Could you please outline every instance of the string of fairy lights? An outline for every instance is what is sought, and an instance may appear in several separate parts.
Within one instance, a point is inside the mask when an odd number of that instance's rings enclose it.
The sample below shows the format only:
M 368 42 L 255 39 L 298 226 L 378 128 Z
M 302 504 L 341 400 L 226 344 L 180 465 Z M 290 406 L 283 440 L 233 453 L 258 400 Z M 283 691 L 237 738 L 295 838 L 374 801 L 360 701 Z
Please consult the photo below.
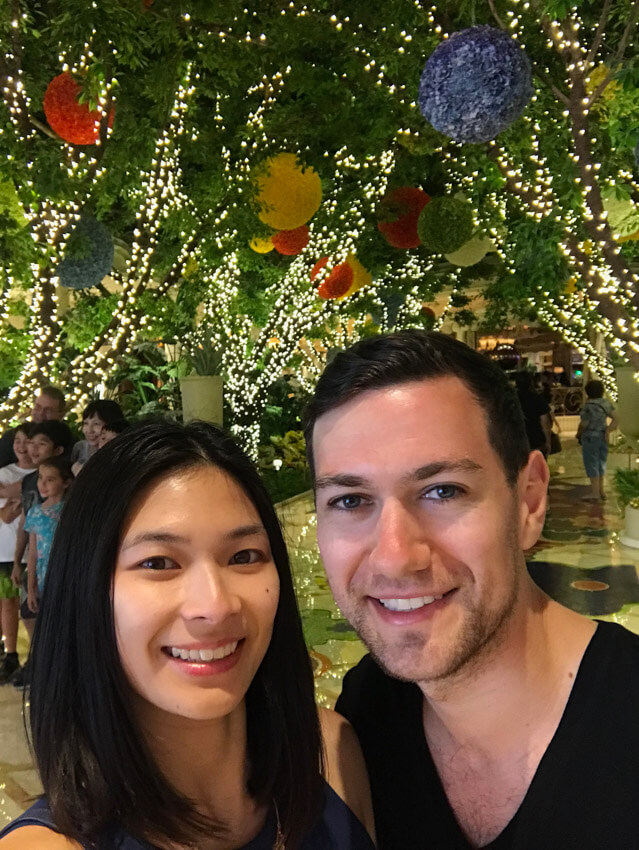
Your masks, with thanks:
M 339 323 L 340 303 L 332 300 L 318 305 L 313 287 L 309 285 L 309 268 L 319 256 L 329 255 L 328 271 L 351 253 L 356 254 L 359 236 L 384 195 L 395 168 L 395 146 L 377 156 L 360 159 L 344 148 L 334 156 L 335 189 L 325 197 L 317 223 L 311 223 L 309 245 L 291 262 L 283 279 L 266 290 L 273 304 L 265 326 L 256 329 L 249 317 L 234 314 L 242 279 L 237 250 L 239 235 L 230 224 L 232 207 L 220 210 L 210 222 L 217 247 L 227 253 L 216 269 L 207 269 L 205 259 L 192 246 L 193 232 L 181 233 L 184 244 L 173 270 L 182 268 L 190 256 L 195 258 L 208 289 L 203 318 L 215 329 L 214 342 L 223 348 L 227 399 L 239 423 L 258 422 L 267 389 L 301 348 L 300 341 L 324 320 L 326 340 L 332 339 Z M 581 193 L 581 212 L 577 217 L 562 209 L 543 148 L 542 126 L 527 113 L 523 119 L 530 133 L 529 151 L 516 163 L 503 146 L 493 144 L 496 161 L 523 213 L 533 221 L 561 220 L 567 234 L 560 246 L 578 279 L 584 279 L 584 254 L 588 259 L 584 291 L 563 294 L 558 304 L 534 302 L 540 318 L 574 345 L 609 385 L 613 383 L 613 369 L 588 338 L 593 329 L 605 337 L 622 356 L 629 347 L 639 352 L 639 324 L 632 301 L 637 281 L 631 271 L 621 278 L 615 264 L 620 252 L 602 212 L 593 223 L 588 246 L 581 236 L 581 225 L 591 219 L 592 194 L 598 191 L 596 179 L 602 164 L 587 162 L 574 149 L 570 155 L 576 169 L 575 182 Z M 196 67 L 188 67 L 178 87 L 169 123 L 158 139 L 151 166 L 141 177 L 133 241 L 125 273 L 112 275 L 119 285 L 116 327 L 102 335 L 71 364 L 72 405 L 83 404 L 92 385 L 104 380 L 113 367 L 113 354 L 130 344 L 148 321 L 137 307 L 142 284 L 154 285 L 152 268 L 162 225 L 174 209 L 188 208 L 190 202 L 181 189 L 180 138 L 185 131 L 185 118 L 199 78 Z M 30 313 L 33 342 L 21 376 L 0 413 L 7 414 L 26 402 L 43 376 L 43 363 L 54 364 L 59 354 L 59 308 L 45 257 L 52 243 L 61 251 L 86 199 L 79 195 L 62 210 L 50 204 L 37 211 L 27 211 L 44 260 L 35 268 Z M 255 82 L 246 95 L 261 95 L 260 104 L 249 114 L 239 159 L 226 148 L 222 153 L 225 178 L 236 183 L 239 197 L 251 195 L 251 172 L 257 156 L 293 143 L 286 139 L 268 139 L 263 120 L 284 90 L 291 66 Z M 568 91 L 575 71 L 584 76 L 597 63 L 577 35 L 586 29 L 574 8 L 568 34 L 557 20 L 549 23 L 548 47 L 567 57 L 565 83 Z M 337 32 L 353 38 L 353 52 L 361 58 L 362 67 L 404 107 L 416 109 L 405 85 L 389 79 L 387 67 L 359 40 L 362 26 L 345 16 L 331 15 L 330 22 Z M 385 324 L 390 320 L 386 301 L 381 297 L 390 279 L 427 280 L 434 266 L 431 258 L 408 254 L 402 268 L 381 272 L 366 292 L 353 295 L 353 304 L 372 300 Z M 484 198 L 481 208 L 473 201 L 476 226 L 490 234 L 497 252 L 510 268 L 507 199 L 497 189 Z M 463 146 L 450 142 L 439 150 L 448 171 L 447 191 L 471 197 L 480 172 L 466 163 Z M 37 131 L 23 119 L 31 110 L 19 68 L 3 87 L 14 133 L 26 140 Z M 95 162 L 96 152 L 84 153 L 66 145 L 68 174 L 81 187 L 93 168 L 93 181 L 103 179 L 105 172 Z M 505 19 L 512 36 L 525 45 L 531 3 L 512 0 Z M 395 327 L 415 324 L 424 304 L 417 282 L 397 311 Z M 262 43 L 268 39 L 239 16 L 216 37 Z M 61 69 L 82 72 L 94 58 L 90 39 L 75 62 L 66 54 L 60 54 Z M 627 314 L 614 324 L 599 311 L 596 295 L 612 298 Z M 344 209 L 341 199 L 344 180 L 360 180 L 361 200 Z M 415 0 L 415 8 L 423 13 L 433 31 L 442 38 L 449 37 L 437 21 L 437 8 Z M 437 320 L 438 327 L 452 316 L 458 278 L 452 273 L 447 307 Z M 283 6 L 280 14 L 304 17 L 314 12 L 307 4 L 290 2 Z M 5 322 L 14 281 L 9 277 L 0 302 L 0 315 Z M 319 373 L 322 358 L 308 357 L 304 381 L 312 381 Z M 107 82 L 98 102 L 101 110 L 115 101 L 115 91 Z M 219 95 L 212 121 L 223 129 L 223 97 Z M 398 53 L 408 50 L 414 35 L 400 31 Z M 254 426 L 243 424 L 252 448 L 260 437 Z M 618 176 L 639 192 L 639 185 L 630 172 L 620 171 Z M 350 337 L 356 339 L 366 315 L 352 323 Z M 54 303 L 53 315 L 43 318 L 45 296 Z M 413 129 L 401 127 L 396 137 L 420 135 Z M 583 104 L 583 117 L 587 117 L 591 101 Z M 562 117 L 568 127 L 570 112 L 564 109 Z M 161 284 L 157 295 L 168 291 Z

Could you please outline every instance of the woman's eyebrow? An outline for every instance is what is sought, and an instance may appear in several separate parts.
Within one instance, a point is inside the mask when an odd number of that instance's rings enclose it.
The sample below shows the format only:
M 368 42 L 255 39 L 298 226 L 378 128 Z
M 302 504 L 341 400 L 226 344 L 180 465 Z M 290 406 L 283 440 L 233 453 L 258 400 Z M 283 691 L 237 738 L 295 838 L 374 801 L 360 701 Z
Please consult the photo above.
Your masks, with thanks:
M 125 541 L 122 547 L 123 552 L 142 543 L 167 543 L 187 545 L 191 542 L 189 538 L 184 536 L 175 534 L 171 532 L 159 530 L 153 530 L 139 533 L 130 540 Z M 227 540 L 237 540 L 248 536 L 265 535 L 266 531 L 261 523 L 256 523 L 236 527 L 225 534 L 224 537 Z
M 141 532 L 131 539 L 125 542 L 122 547 L 122 551 L 125 551 L 144 542 L 189 544 L 189 538 L 160 530 L 156 531 Z

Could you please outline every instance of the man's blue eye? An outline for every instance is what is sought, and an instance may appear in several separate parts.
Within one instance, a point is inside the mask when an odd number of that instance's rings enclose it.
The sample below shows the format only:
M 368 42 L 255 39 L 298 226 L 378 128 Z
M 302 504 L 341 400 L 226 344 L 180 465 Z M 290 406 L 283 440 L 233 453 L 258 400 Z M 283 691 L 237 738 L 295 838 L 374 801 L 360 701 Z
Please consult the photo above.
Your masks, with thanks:
M 334 499 L 329 502 L 330 506 L 345 510 L 353 510 L 361 506 L 362 501 L 362 497 L 357 495 L 346 495 Z
M 424 495 L 428 498 L 439 500 L 449 500 L 454 498 L 460 494 L 460 489 L 455 485 L 438 485 L 428 490 Z

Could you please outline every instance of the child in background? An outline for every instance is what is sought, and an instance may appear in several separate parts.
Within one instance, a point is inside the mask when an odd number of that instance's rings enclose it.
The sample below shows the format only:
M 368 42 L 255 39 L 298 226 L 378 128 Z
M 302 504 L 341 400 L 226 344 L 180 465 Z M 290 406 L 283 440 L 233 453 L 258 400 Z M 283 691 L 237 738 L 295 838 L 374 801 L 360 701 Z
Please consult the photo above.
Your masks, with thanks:
M 588 400 L 581 411 L 577 437 L 581 444 L 584 467 L 591 484 L 591 495 L 583 497 L 585 501 L 594 501 L 605 500 L 604 481 L 608 451 L 608 434 L 618 426 L 614 408 L 609 400 L 603 398 L 604 386 L 602 382 L 597 380 L 591 380 L 585 386 L 585 390 Z
M 129 423 L 124 419 L 108 421 L 104 426 L 101 433 L 99 441 L 99 448 L 101 448 L 129 427 Z
M 53 457 L 42 462 L 38 469 L 38 489 L 43 502 L 35 505 L 28 511 L 23 529 L 29 534 L 29 547 L 27 563 L 28 579 L 28 608 L 34 615 L 38 609 L 39 598 L 43 588 L 51 547 L 63 504 L 63 500 L 67 490 L 73 479 L 70 461 L 61 457 Z
M 0 684 L 5 684 L 20 668 L 17 651 L 17 641 L 19 614 L 19 600 L 20 592 L 11 579 L 16 538 L 20 520 L 21 508 L 20 499 L 0 499 L 0 631 L 3 637 L 6 653 L 0 662 Z M 13 437 L 13 450 L 18 461 L 0 468 L 0 484 L 10 484 L 21 481 L 34 467 L 28 452 L 29 425 L 22 424 L 15 429 Z
M 35 615 L 29 610 L 27 596 L 27 571 L 22 568 L 24 554 L 28 543 L 28 536 L 24 529 L 24 523 L 26 515 L 32 506 L 40 503 L 42 499 L 37 488 L 38 471 L 34 471 L 22 479 L 21 499 L 22 511 L 17 531 L 11 578 L 15 586 L 22 588 L 20 607 L 20 614 L 29 637 L 32 637 L 35 624 Z M 71 450 L 74 440 L 69 427 L 62 421 L 49 420 L 31 427 L 28 451 L 33 466 L 38 467 L 44 461 L 52 457 L 67 456 Z M 11 678 L 11 683 L 18 688 L 22 687 L 28 679 L 28 671 L 25 667 L 17 671 Z
M 82 428 L 85 438 L 74 446 L 71 456 L 71 461 L 74 475 L 78 474 L 86 462 L 99 448 L 100 436 L 105 425 L 109 422 L 123 419 L 123 413 L 118 403 L 111 400 L 96 400 L 89 403 L 82 413 Z

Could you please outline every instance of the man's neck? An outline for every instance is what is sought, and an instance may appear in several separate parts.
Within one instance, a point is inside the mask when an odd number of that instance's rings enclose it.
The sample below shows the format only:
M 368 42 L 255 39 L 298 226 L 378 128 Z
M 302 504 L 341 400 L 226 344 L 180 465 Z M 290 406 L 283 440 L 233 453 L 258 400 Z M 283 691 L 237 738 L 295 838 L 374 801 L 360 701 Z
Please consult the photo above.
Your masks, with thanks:
M 447 738 L 458 745 L 489 753 L 492 758 L 499 759 L 500 753 L 512 753 L 522 738 L 522 730 L 536 728 L 540 718 L 561 717 L 584 653 L 596 627 L 591 621 L 546 598 L 532 585 L 505 626 L 506 633 L 485 650 L 484 656 L 449 680 L 420 684 L 425 700 L 425 733 Z

